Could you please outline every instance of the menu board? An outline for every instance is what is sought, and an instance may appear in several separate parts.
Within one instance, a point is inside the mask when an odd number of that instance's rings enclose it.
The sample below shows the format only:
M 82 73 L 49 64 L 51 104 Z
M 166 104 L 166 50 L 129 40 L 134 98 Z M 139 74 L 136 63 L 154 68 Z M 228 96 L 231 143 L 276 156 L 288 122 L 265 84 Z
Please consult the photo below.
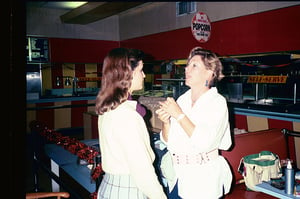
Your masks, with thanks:
M 27 44 L 26 48 L 27 54 L 27 62 L 32 63 L 30 62 L 40 63 L 44 63 L 49 62 L 49 43 L 48 38 L 34 37 L 27 37 Z

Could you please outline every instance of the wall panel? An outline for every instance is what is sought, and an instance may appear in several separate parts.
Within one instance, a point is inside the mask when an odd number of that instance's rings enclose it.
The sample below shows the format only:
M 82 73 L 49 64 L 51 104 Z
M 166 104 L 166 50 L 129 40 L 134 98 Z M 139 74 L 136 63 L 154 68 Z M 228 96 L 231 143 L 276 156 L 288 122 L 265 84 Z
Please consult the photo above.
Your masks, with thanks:
M 54 109 L 54 127 L 65 128 L 69 128 L 71 125 L 71 109 L 69 108 L 62 108 L 58 109 Z M 55 102 L 55 106 L 58 106 L 71 105 L 71 103 L 70 101 L 66 101 L 64 102 Z
M 113 41 L 90 40 L 80 39 L 71 39 L 53 38 L 49 38 L 50 48 L 50 56 L 51 62 L 70 63 L 102 63 L 105 55 L 113 48 L 119 47 L 119 42 Z
M 300 137 L 296 137 L 295 140 L 295 146 L 297 161 L 298 169 L 300 166 Z M 296 131 L 300 132 L 300 122 L 294 122 L 293 125 L 293 130 Z
M 254 116 L 247 116 L 247 120 L 248 130 L 250 132 L 264 130 L 269 129 L 268 125 L 268 121 L 267 118 L 258 117 Z
M 187 58 L 190 49 L 196 46 L 201 46 L 212 50 L 221 55 L 243 54 L 252 53 L 267 52 L 282 51 L 299 50 L 300 42 L 299 36 L 300 34 L 300 26 L 297 26 L 300 15 L 300 6 L 294 6 L 255 14 L 218 21 L 212 23 L 212 31 L 210 40 L 206 43 L 200 43 L 193 38 L 190 28 L 184 28 L 150 35 L 121 41 L 121 46 L 127 47 L 138 48 L 143 50 L 157 60 L 172 59 L 178 59 Z

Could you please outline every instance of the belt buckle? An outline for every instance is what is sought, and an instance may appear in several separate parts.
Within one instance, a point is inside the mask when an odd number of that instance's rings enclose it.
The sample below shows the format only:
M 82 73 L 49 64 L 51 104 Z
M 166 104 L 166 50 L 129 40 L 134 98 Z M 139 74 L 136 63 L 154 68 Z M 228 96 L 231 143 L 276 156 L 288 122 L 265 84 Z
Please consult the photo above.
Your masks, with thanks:
M 208 156 L 208 153 L 206 152 L 204 153 L 199 153 L 200 157 L 200 164 L 202 164 L 206 163 L 210 160 Z

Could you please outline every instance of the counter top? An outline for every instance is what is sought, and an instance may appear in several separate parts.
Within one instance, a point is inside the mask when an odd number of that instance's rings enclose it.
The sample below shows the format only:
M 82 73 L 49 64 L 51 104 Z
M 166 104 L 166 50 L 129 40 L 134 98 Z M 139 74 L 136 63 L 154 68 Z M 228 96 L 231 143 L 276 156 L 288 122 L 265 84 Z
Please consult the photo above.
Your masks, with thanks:
M 27 104 L 45 103 L 52 102 L 57 102 L 70 101 L 74 101 L 91 100 L 95 100 L 96 98 L 96 96 L 72 96 L 56 97 L 50 96 L 48 97 L 42 97 L 39 99 L 31 100 L 27 100 Z
M 265 111 L 274 112 L 278 112 L 288 114 L 286 113 L 292 114 L 296 114 L 300 115 L 300 102 L 298 99 L 295 104 L 293 100 L 294 99 L 263 99 L 255 100 L 254 97 L 246 96 L 243 97 L 243 99 L 228 99 L 228 96 L 223 95 L 227 100 L 228 105 L 232 107 L 242 108 L 245 109 L 249 109 Z M 138 99 L 140 97 L 145 98 L 149 97 L 150 98 L 172 97 L 172 92 L 170 91 L 156 90 L 148 90 L 150 91 L 145 91 L 140 93 L 134 98 Z
M 274 113 L 282 115 L 282 117 L 286 117 L 290 116 L 293 118 L 295 118 L 300 121 L 300 104 L 298 100 L 296 104 L 291 101 L 277 100 L 272 101 L 266 100 L 261 100 L 257 101 L 253 100 L 228 100 L 228 107 L 230 108 L 234 108 L 235 110 L 239 110 L 243 109 L 245 111 L 249 112 L 257 111 L 267 113 Z M 76 101 L 91 100 L 95 100 L 97 96 L 67 96 L 63 97 L 45 97 L 40 99 L 32 100 L 27 100 L 27 104 L 46 103 L 53 102 Z M 165 93 L 161 92 L 159 94 L 161 95 L 154 95 L 151 91 L 149 95 L 141 95 L 135 96 L 138 98 L 144 96 L 142 97 L 149 97 L 153 98 L 158 97 L 158 98 L 164 96 Z M 143 93 L 146 94 L 147 92 Z
M 279 103 L 263 103 L 255 101 L 246 101 L 248 100 L 241 102 L 232 102 L 228 101 L 228 108 L 232 110 L 236 114 L 253 116 L 271 118 L 281 120 L 297 122 L 300 122 L 300 103 L 293 104 L 293 103 L 289 104 Z
M 240 108 L 256 110 L 267 111 L 283 113 L 287 114 L 296 114 L 300 116 L 300 104 L 299 102 L 295 104 L 294 103 L 278 102 L 268 102 L 249 100 L 246 100 L 242 101 L 228 101 L 228 105 L 231 106 Z

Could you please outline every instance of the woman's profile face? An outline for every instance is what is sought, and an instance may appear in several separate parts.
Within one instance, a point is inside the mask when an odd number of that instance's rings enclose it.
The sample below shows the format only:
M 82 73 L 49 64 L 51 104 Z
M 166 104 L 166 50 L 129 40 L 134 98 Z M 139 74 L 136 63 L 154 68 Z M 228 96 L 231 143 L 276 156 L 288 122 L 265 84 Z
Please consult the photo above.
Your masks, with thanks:
M 212 71 L 206 69 L 204 64 L 200 55 L 194 55 L 190 60 L 185 69 L 185 78 L 186 76 L 185 84 L 190 87 L 197 86 L 204 86 L 207 79 L 209 81 L 212 77 Z
M 140 90 L 142 89 L 144 85 L 144 81 L 145 75 L 143 71 L 143 62 L 142 60 L 138 62 L 138 66 L 133 70 L 133 77 L 131 87 L 131 89 L 129 90 L 133 91 Z

